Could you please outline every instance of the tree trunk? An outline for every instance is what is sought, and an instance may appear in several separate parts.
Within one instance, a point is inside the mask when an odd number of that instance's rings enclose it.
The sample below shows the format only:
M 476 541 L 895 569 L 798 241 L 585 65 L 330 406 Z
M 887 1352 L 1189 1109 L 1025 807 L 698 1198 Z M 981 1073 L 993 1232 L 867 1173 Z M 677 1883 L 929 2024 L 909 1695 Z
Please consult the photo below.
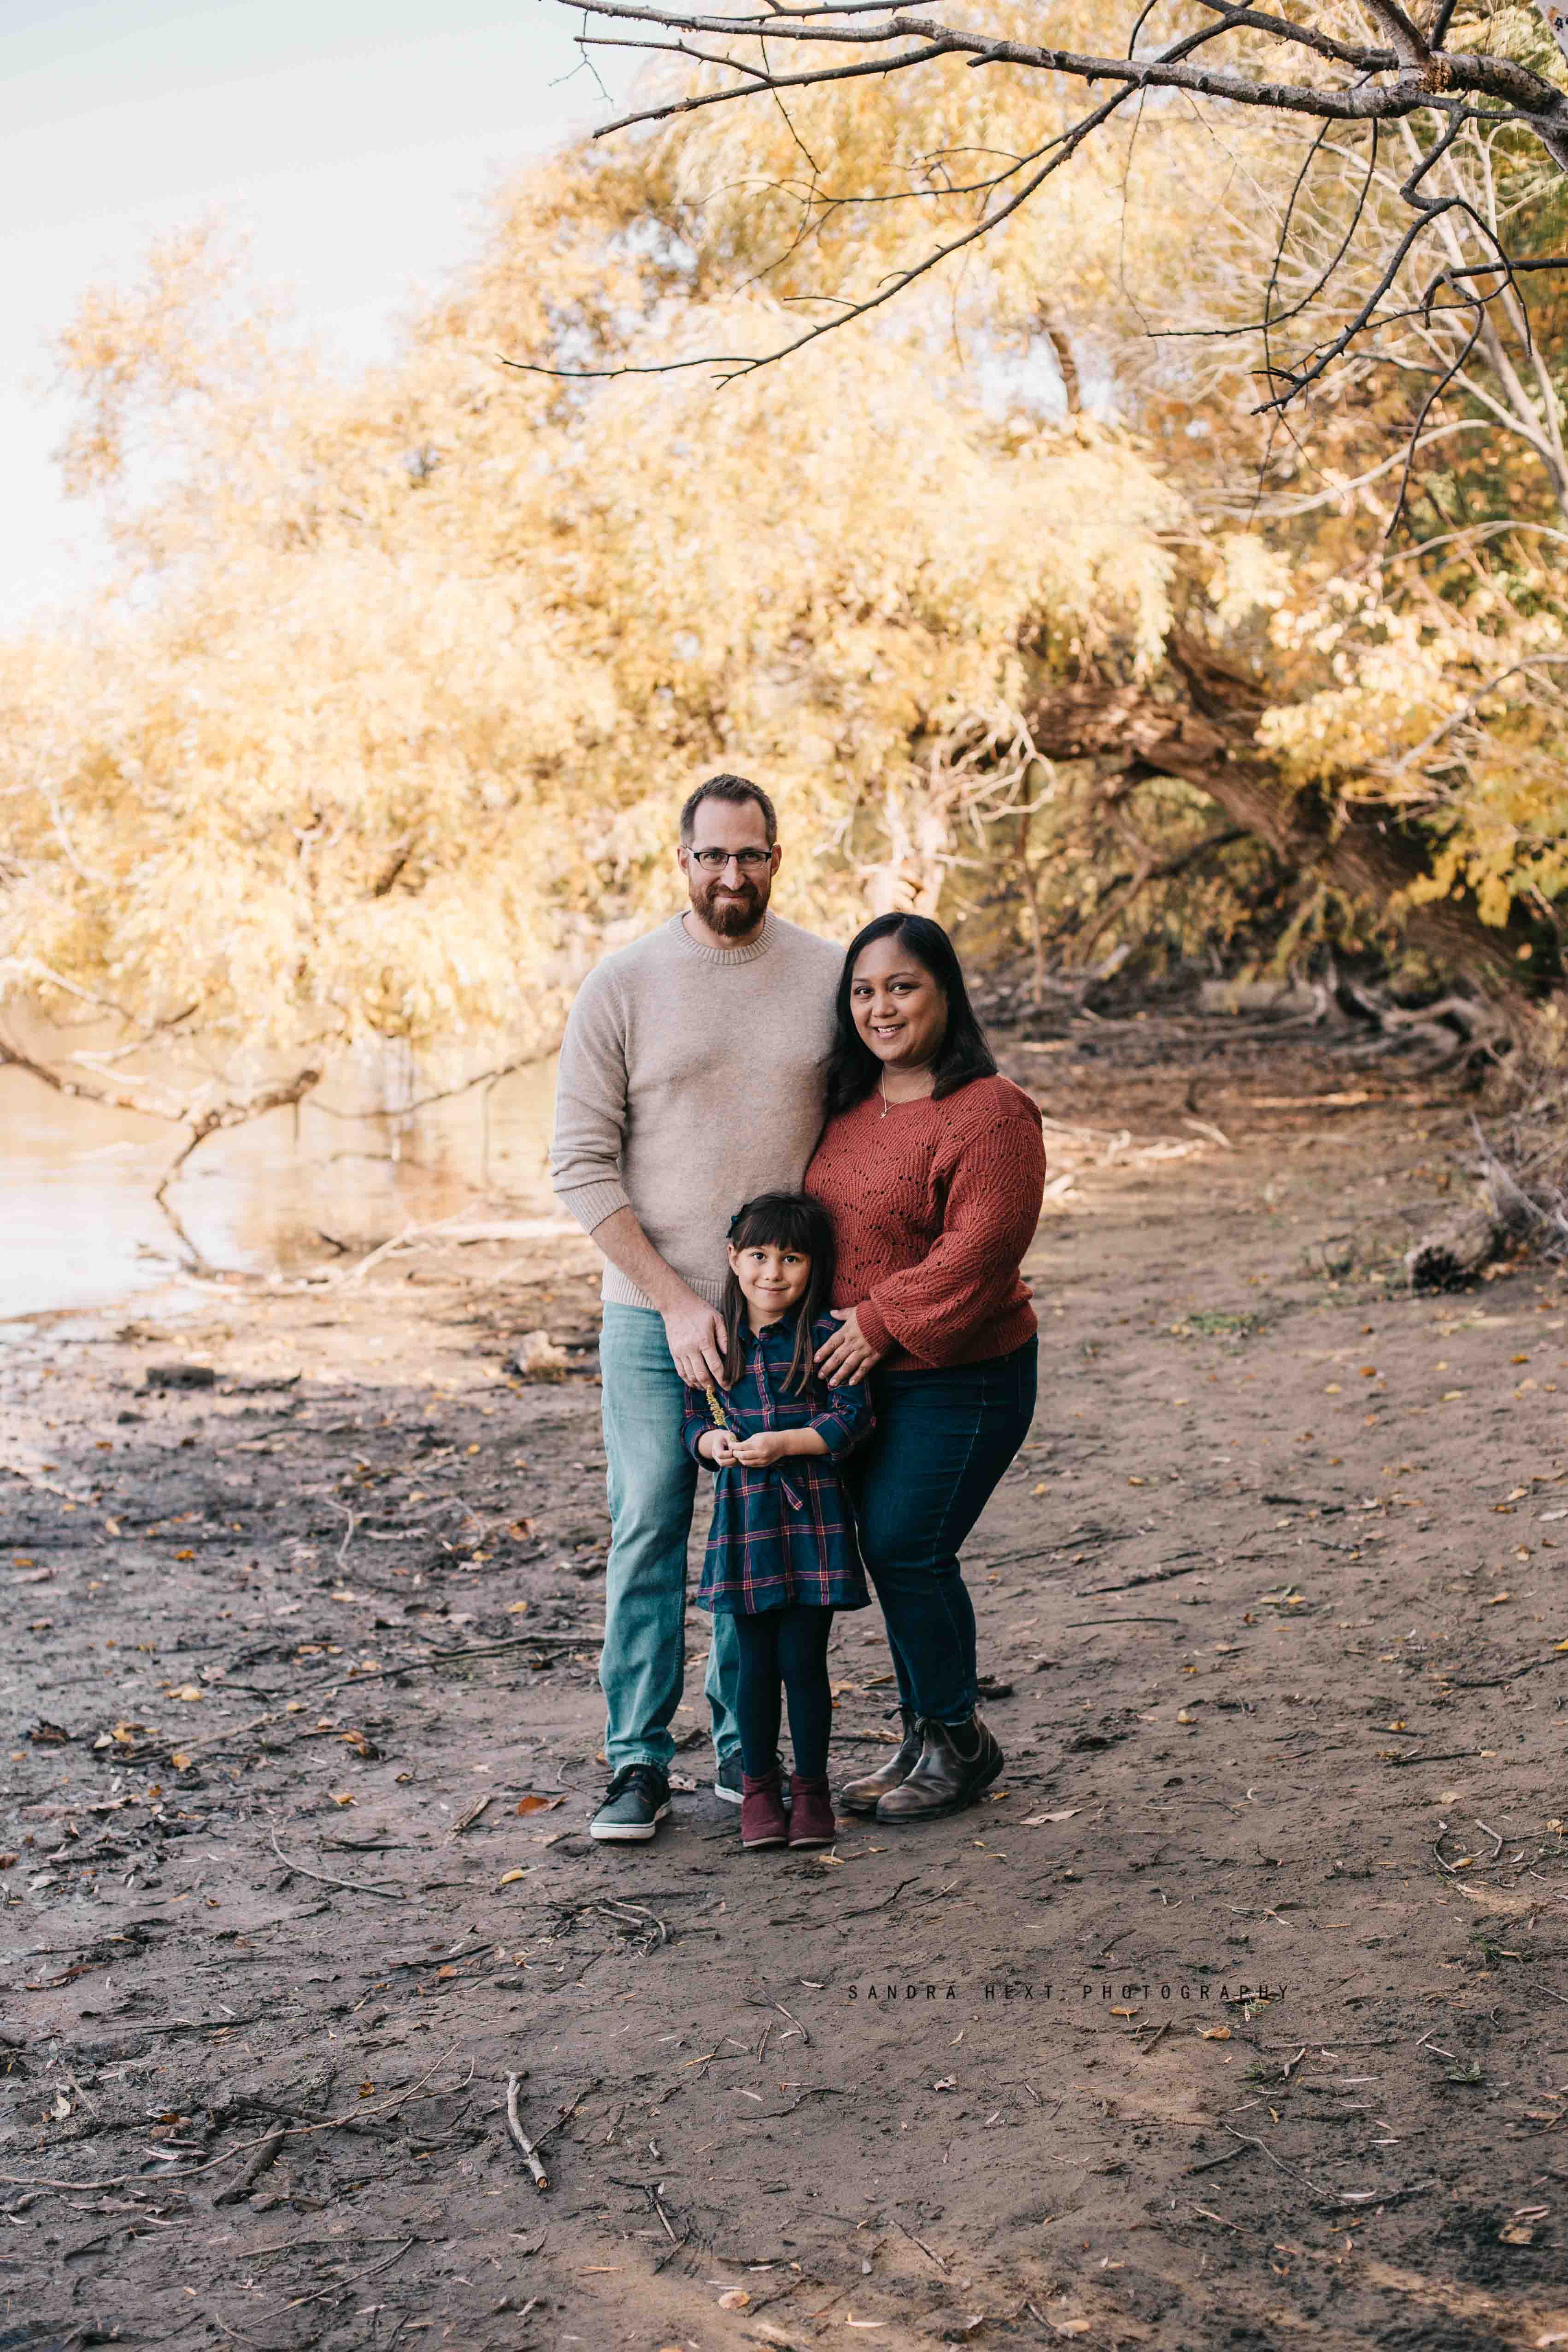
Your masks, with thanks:
M 1316 872 L 1351 898 L 1381 908 L 1428 869 L 1428 845 L 1391 809 L 1363 803 L 1344 812 L 1321 794 L 1291 788 L 1256 741 L 1256 721 L 1269 699 L 1260 682 L 1183 631 L 1173 631 L 1165 651 L 1186 692 L 1181 700 L 1159 701 L 1146 687 L 1068 686 L 1047 694 L 1029 717 L 1034 740 L 1047 758 L 1114 758 L 1124 770 L 1179 777 L 1204 791 L 1236 824 L 1264 841 L 1286 866 Z M 1503 928 L 1482 924 L 1468 893 L 1408 907 L 1400 919 L 1401 933 L 1442 971 L 1462 974 L 1495 1001 L 1524 1012 L 1535 994 L 1524 977 L 1529 967 L 1538 981 L 1543 961 L 1552 982 L 1562 977 L 1554 938 L 1514 908 Z

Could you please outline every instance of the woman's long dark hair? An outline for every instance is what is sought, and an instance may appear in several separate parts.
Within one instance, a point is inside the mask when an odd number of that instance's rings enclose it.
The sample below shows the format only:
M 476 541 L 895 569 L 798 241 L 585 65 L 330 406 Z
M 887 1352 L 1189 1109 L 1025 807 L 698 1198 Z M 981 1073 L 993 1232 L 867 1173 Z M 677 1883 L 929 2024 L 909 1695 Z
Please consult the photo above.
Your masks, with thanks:
M 995 1075 L 996 1065 L 968 997 L 960 961 L 945 930 L 936 921 L 920 915 L 891 913 L 875 919 L 858 932 L 847 948 L 836 998 L 834 1040 L 826 1067 L 826 1107 L 829 1118 L 857 1106 L 879 1085 L 882 1066 L 858 1032 L 851 1009 L 851 991 L 857 960 L 868 945 L 893 936 L 931 976 L 946 1000 L 946 1031 L 933 1062 L 933 1099 L 948 1096 L 978 1078 Z
M 813 1324 L 827 1310 L 835 1275 L 836 1245 L 832 1219 L 820 1202 L 804 1194 L 771 1192 L 745 1202 L 732 1222 L 728 1238 L 731 1248 L 739 1252 L 749 1246 L 767 1245 L 795 1252 L 810 1260 L 808 1286 L 795 1308 L 795 1347 L 784 1386 L 805 1392 L 814 1378 Z M 730 1271 L 721 1308 L 725 1327 L 726 1351 L 721 1385 L 731 1387 L 743 1371 L 748 1352 L 743 1336 L 747 1307 L 736 1273 Z

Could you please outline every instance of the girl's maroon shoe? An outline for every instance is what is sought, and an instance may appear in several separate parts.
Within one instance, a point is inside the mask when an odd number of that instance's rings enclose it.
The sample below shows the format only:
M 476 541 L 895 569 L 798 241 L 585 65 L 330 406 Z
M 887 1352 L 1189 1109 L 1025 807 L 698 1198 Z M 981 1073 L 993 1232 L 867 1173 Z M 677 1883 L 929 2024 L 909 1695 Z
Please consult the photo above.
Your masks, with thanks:
M 790 1841 L 787 1817 L 784 1809 L 780 1774 L 776 1771 L 755 1779 L 742 1771 L 742 1781 L 741 1831 L 742 1846 L 749 1849 L 783 1845 Z
M 793 1772 L 791 1776 L 792 1804 L 789 1817 L 788 1842 L 792 1848 L 826 1846 L 834 1843 L 838 1833 L 827 1778 L 806 1778 Z

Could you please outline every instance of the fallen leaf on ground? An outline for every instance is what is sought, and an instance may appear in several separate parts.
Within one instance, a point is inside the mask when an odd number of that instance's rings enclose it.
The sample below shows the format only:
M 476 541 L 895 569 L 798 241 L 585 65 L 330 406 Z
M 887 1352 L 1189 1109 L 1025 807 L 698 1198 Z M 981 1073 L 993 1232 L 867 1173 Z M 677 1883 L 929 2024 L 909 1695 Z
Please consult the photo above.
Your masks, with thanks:
M 529 1602 L 525 1600 L 519 1600 L 508 1605 L 507 1613 L 511 1614 L 519 1614 L 525 1613 L 529 1607 Z
M 744 2310 L 750 2307 L 752 2299 L 749 2292 L 743 2288 L 737 2287 L 729 2290 L 719 2296 L 719 2308 L 734 2310 Z
M 1077 1812 L 1078 1808 L 1067 1808 L 1057 1811 L 1041 1812 L 1025 1817 L 1021 1826 L 1035 1826 L 1068 1820 Z
M 341 1808 L 353 1806 L 357 1801 L 353 1792 L 329 1792 L 334 1804 Z
M 517 1802 L 516 1812 L 520 1815 L 528 1815 L 542 1811 L 554 1809 L 564 1801 L 564 1795 L 546 1796 L 529 1792 Z
M 1200 2029 L 1200 2037 L 1207 2040 L 1221 2041 L 1228 2040 L 1231 2036 L 1229 2026 L 1221 2025 Z

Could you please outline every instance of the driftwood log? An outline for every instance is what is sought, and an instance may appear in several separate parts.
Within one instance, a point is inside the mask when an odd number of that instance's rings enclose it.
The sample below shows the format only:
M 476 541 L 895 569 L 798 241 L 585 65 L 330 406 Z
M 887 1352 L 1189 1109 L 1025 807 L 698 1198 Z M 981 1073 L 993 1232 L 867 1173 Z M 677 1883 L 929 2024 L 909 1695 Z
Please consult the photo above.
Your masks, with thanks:
M 1442 1290 L 1464 1287 L 1478 1278 L 1483 1268 L 1500 1255 L 1510 1234 L 1510 1223 L 1500 1215 L 1489 1195 L 1455 1213 L 1426 1234 L 1405 1254 L 1405 1265 L 1412 1289 Z
M 1468 1204 L 1456 1208 L 1406 1253 L 1405 1265 L 1413 1289 L 1461 1288 L 1477 1278 L 1488 1265 L 1503 1255 L 1510 1245 L 1528 1241 L 1560 1256 L 1565 1234 L 1560 1205 L 1554 1208 L 1550 1189 L 1531 1189 L 1529 1170 L 1522 1184 L 1477 1125 L 1475 1132 L 1485 1172 L 1480 1191 Z

